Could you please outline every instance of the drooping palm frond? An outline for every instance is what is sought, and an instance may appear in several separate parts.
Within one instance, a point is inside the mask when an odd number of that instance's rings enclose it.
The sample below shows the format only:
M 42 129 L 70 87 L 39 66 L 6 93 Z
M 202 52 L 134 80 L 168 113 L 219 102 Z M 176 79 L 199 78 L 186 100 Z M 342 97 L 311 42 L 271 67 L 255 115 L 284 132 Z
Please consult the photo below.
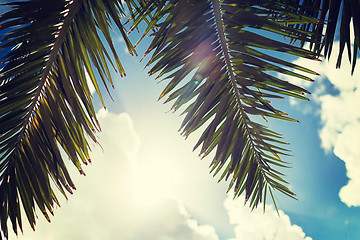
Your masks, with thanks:
M 312 71 L 283 60 L 279 54 L 287 54 L 316 60 L 322 48 L 323 23 L 339 12 L 343 11 L 341 25 L 342 49 L 349 44 L 349 25 L 352 18 L 355 28 L 354 59 L 359 45 L 359 16 L 355 13 L 359 8 L 357 1 L 293 0 L 252 0 L 248 1 L 212 0 L 141 0 L 137 1 L 103 0 L 30 0 L 11 3 L 13 10 L 0 15 L 0 31 L 7 29 L 11 30 L 0 42 L 0 50 L 11 49 L 10 53 L 1 57 L 5 67 L 0 70 L 0 215 L 1 235 L 8 236 L 7 220 L 11 221 L 15 233 L 21 225 L 20 201 L 31 226 L 35 226 L 35 209 L 37 205 L 49 220 L 48 214 L 58 202 L 50 185 L 50 177 L 62 194 L 66 196 L 65 191 L 71 192 L 74 187 L 60 152 L 62 148 L 82 174 L 81 164 L 89 162 L 87 135 L 95 141 L 94 132 L 99 129 L 85 77 L 87 71 L 101 99 L 101 94 L 95 77 L 96 73 L 107 87 L 107 79 L 112 84 L 109 66 L 115 65 L 121 75 L 125 74 L 112 44 L 109 29 L 111 20 L 119 28 L 131 53 L 135 54 L 131 44 L 125 35 L 121 20 L 123 13 L 122 2 L 126 3 L 135 28 L 143 21 L 148 24 L 144 34 L 155 28 L 154 39 L 147 52 L 152 52 L 150 74 L 157 74 L 170 82 L 160 97 L 168 96 L 166 102 L 173 101 L 173 110 L 184 107 L 185 118 L 181 128 L 185 136 L 200 129 L 204 131 L 195 148 L 201 147 L 201 156 L 212 154 L 211 171 L 217 174 L 223 169 L 220 179 L 230 180 L 229 190 L 233 188 L 237 197 L 243 192 L 253 208 L 262 201 L 265 205 L 267 192 L 274 201 L 273 191 L 277 190 L 291 197 L 296 197 L 289 189 L 278 168 L 289 166 L 278 155 L 287 154 L 281 135 L 256 122 L 255 116 L 295 121 L 271 105 L 269 99 L 278 99 L 289 96 L 306 100 L 306 90 L 277 78 L 272 72 L 291 75 L 308 81 L 312 79 L 291 71 L 295 69 L 308 73 L 317 74 Z M 325 40 L 326 55 L 330 54 L 336 24 L 328 24 Z M 284 36 L 294 41 L 309 42 L 314 46 L 314 53 L 289 44 L 282 40 Z M 114 65 L 98 34 L 103 35 L 115 60 Z
M 286 143 L 281 139 L 281 135 L 254 121 L 253 115 L 257 115 L 291 121 L 296 121 L 271 105 L 269 99 L 276 99 L 288 96 L 308 100 L 304 95 L 308 91 L 276 77 L 272 72 L 291 75 L 307 81 L 313 81 L 309 78 L 291 71 L 295 69 L 312 74 L 317 74 L 312 71 L 285 61 L 275 55 L 282 53 L 315 60 L 319 57 L 312 52 L 283 42 L 283 37 L 314 43 L 312 32 L 290 28 L 287 24 L 302 23 L 315 23 L 317 20 L 299 13 L 298 8 L 294 1 L 261 1 L 177 0 L 169 1 L 161 0 L 159 1 L 149 1 L 148 10 L 139 14 L 143 19 L 145 14 L 152 19 L 147 30 L 157 27 L 147 53 L 153 52 L 149 63 L 152 67 L 148 74 L 156 74 L 169 82 L 160 97 L 168 96 L 165 102 L 174 101 L 172 109 L 176 110 L 183 106 L 185 117 L 181 126 L 182 134 L 187 136 L 201 127 L 204 131 L 194 149 L 201 147 L 200 155 L 205 156 L 213 152 L 211 171 L 216 175 L 222 170 L 221 179 L 230 180 L 229 190 L 234 188 L 234 198 L 245 192 L 246 200 L 250 202 L 250 207 L 255 207 L 261 202 L 266 203 L 266 194 L 270 193 L 272 199 L 275 203 L 273 191 L 276 190 L 294 198 L 295 194 L 286 186 L 287 183 L 277 168 L 289 166 L 279 157 L 289 153 L 282 145 Z M 276 40 L 276 36 L 281 36 L 280 40 Z
M 315 25 L 313 23 L 299 24 L 292 25 L 295 28 L 305 30 L 310 30 L 315 33 L 314 36 L 319 40 L 317 44 L 311 45 L 313 50 L 320 54 L 323 50 L 324 57 L 330 58 L 332 51 L 333 42 L 336 40 L 340 40 L 340 46 L 338 56 L 336 68 L 340 68 L 342 56 L 346 45 L 349 60 L 352 64 L 352 73 L 353 73 L 356 65 L 356 61 L 359 56 L 360 42 L 360 17 L 359 13 L 360 7 L 360 2 L 357 0 L 339 0 L 335 1 L 315 0 L 308 0 L 302 1 L 298 0 L 299 4 L 301 4 L 301 13 L 318 19 L 319 22 L 327 22 L 325 30 L 323 24 Z M 324 34 L 324 39 L 320 42 L 322 34 Z M 353 38 L 351 38 L 351 30 L 353 30 Z
M 126 75 L 112 43 L 110 32 L 111 20 L 118 27 L 124 38 L 130 53 L 135 54 L 134 50 L 126 35 L 121 22 L 124 12 L 121 1 L 103 0 L 91 0 L 87 1 L 77 0 L 35 0 L 8 3 L 12 9 L 0 16 L 0 31 L 9 30 L 0 43 L 1 51 L 12 50 L 1 58 L 5 66 L 0 71 L 0 198 L 1 212 L 0 216 L 1 230 L 0 236 L 8 237 L 7 220 L 11 220 L 14 232 L 17 233 L 19 226 L 22 231 L 22 220 L 20 212 L 21 203 L 31 227 L 35 227 L 35 207 L 36 205 L 50 222 L 48 214 L 53 212 L 53 205 L 59 203 L 50 184 L 50 178 L 66 198 L 65 190 L 71 193 L 75 186 L 70 177 L 60 149 L 64 151 L 80 173 L 84 174 L 81 165 L 90 162 L 86 135 L 96 142 L 94 133 L 100 129 L 92 103 L 92 98 L 85 76 L 87 72 L 102 102 L 100 90 L 95 76 L 96 72 L 106 86 L 112 83 L 109 66 L 116 67 L 121 75 Z M 101 40 L 100 35 L 105 39 L 112 54 L 110 55 Z

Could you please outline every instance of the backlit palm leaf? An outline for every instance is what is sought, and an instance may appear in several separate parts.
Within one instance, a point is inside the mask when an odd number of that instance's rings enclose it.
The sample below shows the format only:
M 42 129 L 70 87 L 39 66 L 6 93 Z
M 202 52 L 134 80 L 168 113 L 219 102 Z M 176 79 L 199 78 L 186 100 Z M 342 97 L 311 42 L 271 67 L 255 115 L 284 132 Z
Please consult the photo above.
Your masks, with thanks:
M 0 16 L 0 31 L 11 30 L 1 41 L 1 50 L 12 48 L 10 52 L 1 58 L 5 65 L 0 73 L 0 151 L 0 178 L 1 230 L 4 236 L 8 237 L 7 222 L 9 217 L 16 234 L 18 226 L 22 229 L 20 210 L 20 200 L 31 226 L 35 228 L 35 206 L 36 204 L 50 222 L 48 212 L 52 213 L 53 205 L 59 203 L 50 184 L 50 178 L 66 198 L 65 189 L 71 193 L 75 186 L 70 177 L 60 150 L 63 149 L 80 173 L 84 174 L 81 165 L 90 162 L 86 135 L 96 141 L 94 134 L 99 128 L 85 76 L 87 71 L 98 94 L 102 100 L 95 74 L 97 72 L 105 85 L 112 82 L 108 64 L 113 65 L 110 57 L 99 37 L 100 33 L 105 37 L 120 75 L 126 75 L 113 46 L 109 30 L 111 20 L 115 23 L 123 35 L 130 53 L 135 53 L 120 22 L 123 12 L 121 1 L 92 0 L 88 1 L 75 0 L 71 1 L 63 0 L 39 0 L 34 1 L 15 2 L 11 4 L 12 10 Z
M 339 53 L 336 53 L 338 56 L 336 67 L 340 67 L 343 53 L 346 45 L 349 61 L 352 62 L 352 73 L 353 73 L 356 65 L 356 61 L 359 55 L 360 43 L 360 14 L 359 16 L 360 2 L 357 0 L 339 0 L 335 1 L 315 0 L 309 0 L 301 1 L 297 1 L 302 5 L 301 12 L 302 13 L 308 16 L 312 16 L 318 19 L 319 22 L 327 22 L 325 31 L 324 29 L 324 25 L 314 25 L 313 23 L 301 24 L 296 24 L 291 27 L 306 30 L 310 30 L 315 33 L 314 38 L 317 42 L 317 44 L 312 44 L 313 50 L 319 53 L 323 51 L 325 57 L 329 58 L 332 52 L 332 48 L 334 40 L 339 40 L 340 44 Z M 351 38 L 351 30 L 353 30 L 353 38 Z M 324 34 L 324 39 L 321 41 L 322 34 Z
M 160 98 L 167 97 L 166 102 L 173 101 L 173 110 L 183 107 L 185 117 L 181 128 L 185 137 L 197 130 L 203 132 L 195 148 L 199 148 L 202 156 L 212 154 L 211 170 L 215 175 L 222 171 L 220 179 L 228 179 L 237 197 L 243 192 L 253 208 L 266 199 L 267 192 L 274 200 L 273 189 L 292 197 L 296 195 L 288 189 L 279 168 L 288 166 L 279 156 L 288 154 L 281 135 L 256 122 L 257 116 L 295 121 L 271 105 L 269 99 L 280 99 L 288 96 L 305 99 L 306 90 L 277 78 L 275 73 L 291 75 L 307 81 L 312 79 L 292 71 L 296 69 L 305 73 L 316 74 L 312 71 L 283 60 L 282 53 L 316 60 L 321 50 L 325 46 L 325 56 L 330 55 L 336 24 L 329 23 L 323 45 L 322 41 L 323 25 L 329 12 L 329 18 L 343 12 L 340 29 L 341 51 L 349 44 L 350 20 L 354 21 L 355 37 L 353 60 L 354 67 L 359 41 L 360 26 L 357 0 L 344 1 L 300 0 L 233 0 L 143 0 L 139 1 L 101 0 L 32 0 L 12 3 L 13 9 L 0 16 L 0 31 L 10 31 L 0 42 L 0 50 L 10 50 L 2 59 L 4 66 L 0 73 L 0 221 L 2 234 L 7 237 L 8 233 L 7 222 L 9 218 L 16 233 L 21 227 L 20 200 L 31 226 L 35 227 L 35 205 L 39 208 L 49 220 L 48 212 L 52 213 L 53 205 L 58 203 L 50 184 L 51 179 L 64 196 L 75 188 L 59 150 L 64 150 L 82 175 L 81 165 L 89 161 L 87 136 L 96 141 L 94 134 L 99 128 L 85 76 L 87 72 L 102 101 L 96 75 L 107 85 L 112 83 L 109 66 L 116 67 L 121 75 L 126 75 L 112 44 L 109 28 L 111 21 L 119 28 L 131 54 L 136 54 L 124 31 L 121 19 L 124 13 L 121 3 L 126 3 L 135 29 L 142 22 L 148 23 L 144 35 L 156 28 L 148 53 L 152 52 L 150 73 L 169 81 Z M 296 47 L 309 41 L 315 53 Z M 112 54 L 108 53 L 98 35 L 103 35 Z M 284 35 L 292 42 L 301 41 L 300 45 L 290 45 L 283 41 Z
M 296 121 L 271 105 L 269 99 L 289 96 L 307 100 L 304 96 L 307 91 L 286 81 L 277 78 L 270 72 L 275 72 L 295 76 L 306 81 L 313 80 L 300 74 L 296 74 L 288 69 L 296 69 L 307 73 L 316 74 L 312 71 L 282 60 L 275 56 L 275 52 L 285 53 L 301 57 L 317 60 L 317 56 L 311 52 L 283 42 L 283 36 L 280 41 L 274 40 L 277 34 L 303 41 L 313 41 L 311 32 L 289 28 L 286 23 L 316 22 L 316 20 L 297 14 L 297 8 L 286 7 L 283 1 L 230 1 L 208 0 L 187 1 L 176 0 L 151 2 L 148 7 L 152 20 L 149 25 L 158 27 L 148 51 L 153 53 L 149 63 L 152 67 L 149 74 L 157 73 L 160 78 L 170 81 L 159 98 L 167 96 L 166 102 L 173 101 L 172 109 L 176 110 L 183 106 L 185 117 L 181 127 L 182 133 L 186 136 L 202 127 L 203 132 L 195 148 L 201 147 L 200 155 L 205 156 L 213 152 L 213 159 L 211 163 L 211 170 L 215 175 L 222 170 L 221 179 L 230 180 L 229 190 L 233 187 L 236 197 L 245 192 L 246 201 L 250 201 L 250 206 L 255 207 L 262 201 L 264 202 L 268 191 L 274 201 L 273 190 L 277 190 L 291 197 L 296 196 L 288 187 L 277 167 L 284 167 L 288 165 L 280 159 L 279 155 L 287 155 L 288 151 L 280 145 L 287 144 L 281 140 L 281 135 L 254 121 L 251 115 L 259 115 L 265 118 L 269 117 L 292 121 Z

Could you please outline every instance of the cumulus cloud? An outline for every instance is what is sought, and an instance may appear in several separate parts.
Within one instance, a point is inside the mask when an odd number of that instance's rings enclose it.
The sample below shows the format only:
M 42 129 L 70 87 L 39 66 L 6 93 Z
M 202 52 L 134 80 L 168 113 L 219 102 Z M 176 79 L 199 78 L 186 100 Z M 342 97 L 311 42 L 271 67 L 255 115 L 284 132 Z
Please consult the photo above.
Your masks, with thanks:
M 349 206 L 360 206 L 360 196 L 359 192 L 360 186 L 360 150 L 359 146 L 360 138 L 360 120 L 349 124 L 345 126 L 342 132 L 338 136 L 334 146 L 334 152 L 337 156 L 345 161 L 345 165 L 347 170 L 347 176 L 349 177 L 349 181 L 346 186 L 341 189 L 339 195 L 342 200 Z
M 348 184 L 342 188 L 339 194 L 341 200 L 349 206 L 360 206 L 360 193 L 359 189 L 360 185 L 360 155 L 358 143 L 360 143 L 360 112 L 358 108 L 360 105 L 360 74 L 359 67 L 355 68 L 355 72 L 351 76 L 351 65 L 348 60 L 345 50 L 340 69 L 336 69 L 337 54 L 339 51 L 339 42 L 334 42 L 333 49 L 333 55 L 328 61 L 327 59 L 322 62 L 315 62 L 302 59 L 298 59 L 294 63 L 301 65 L 318 72 L 321 76 L 314 78 L 318 81 L 314 85 L 313 98 L 320 107 L 319 113 L 323 127 L 319 130 L 319 134 L 322 148 L 328 153 L 332 151 L 338 157 L 345 162 L 347 173 L 349 180 Z M 295 83 L 301 86 L 309 87 L 308 83 L 296 81 Z M 289 78 L 288 81 L 295 81 Z M 302 110 L 305 106 L 301 105 Z M 307 105 L 308 109 L 311 106 Z
M 207 225 L 201 225 L 194 219 L 193 219 L 180 201 L 172 198 L 166 198 L 151 206 L 151 208 L 146 208 L 143 210 L 136 228 L 135 233 L 132 239 L 163 240 L 218 240 L 218 237 L 213 226 Z
M 233 201 L 229 196 L 224 203 L 226 209 L 229 215 L 230 223 L 235 225 L 234 229 L 236 237 L 228 240 L 240 240 L 244 239 L 259 240 L 271 240 L 275 239 L 298 240 L 311 240 L 312 238 L 305 235 L 305 234 L 300 226 L 291 224 L 289 216 L 280 210 L 278 215 L 276 211 L 272 205 L 267 205 L 265 213 L 264 214 L 261 207 L 251 211 L 251 208 L 243 205 L 243 201 L 239 199 Z
M 325 150 L 329 151 L 339 143 L 339 138 L 342 134 L 346 128 L 351 128 L 356 126 L 360 124 L 360 112 L 356 109 L 360 104 L 360 94 L 359 90 L 354 83 L 353 89 L 348 90 L 343 88 L 338 88 L 340 92 L 338 95 L 325 94 L 318 97 L 318 101 L 321 107 L 321 119 L 324 125 L 323 126 L 319 133 L 322 141 L 322 146 Z
M 85 68 L 84 66 L 84 68 L 85 76 L 87 84 L 88 84 L 89 90 L 92 96 L 96 91 L 95 86 L 93 84 L 89 74 Z
M 62 201 L 61 209 L 56 209 L 51 225 L 47 223 L 39 213 L 39 217 L 35 233 L 24 221 L 24 235 L 20 235 L 17 239 L 24 240 L 61 240 L 65 239 L 94 240 L 102 239 L 107 240 L 117 239 L 126 240 L 220 240 L 217 229 L 224 229 L 224 225 L 229 226 L 230 230 L 224 235 L 236 237 L 231 239 L 224 236 L 220 239 L 236 240 L 245 239 L 257 240 L 270 239 L 276 235 L 276 239 L 299 240 L 310 240 L 311 238 L 305 236 L 301 228 L 290 223 L 289 217 L 280 211 L 280 218 L 272 207 L 268 205 L 266 214 L 263 214 L 261 209 L 250 212 L 249 208 L 243 205 L 243 200 L 239 199 L 235 201 L 229 199 L 225 199 L 225 207 L 221 211 L 228 214 L 230 222 L 226 219 L 218 223 L 208 224 L 203 213 L 201 222 L 192 216 L 180 196 L 162 194 L 156 187 L 162 188 L 166 185 L 153 186 L 161 182 L 158 176 L 163 177 L 162 181 L 167 182 L 169 176 L 160 174 L 174 168 L 162 169 L 155 159 L 150 158 L 140 162 L 138 154 L 141 147 L 141 140 L 134 127 L 131 117 L 126 113 L 114 114 L 104 110 L 100 110 L 97 115 L 104 132 L 99 135 L 102 148 L 94 146 L 91 156 L 93 161 L 92 165 L 85 168 L 86 177 L 80 176 L 75 167 L 69 166 L 77 188 L 67 202 Z M 203 201 L 202 205 L 206 205 L 210 198 L 215 198 L 214 194 L 219 192 L 212 192 L 193 190 L 198 187 L 187 184 L 186 189 Z M 210 208 L 212 218 L 217 218 L 219 209 Z M 189 176 L 184 174 L 179 181 L 184 182 Z M 207 183 L 202 182 L 201 190 L 205 189 Z M 151 174 L 145 175 L 146 168 Z M 16 238 L 11 234 L 10 239 Z
M 39 218 L 35 232 L 32 232 L 24 221 L 24 234 L 17 238 L 26 240 L 37 239 L 56 240 L 71 239 L 88 240 L 109 239 L 136 240 L 140 239 L 173 240 L 187 239 L 194 240 L 219 240 L 214 227 L 204 224 L 199 224 L 197 220 L 191 217 L 182 202 L 174 198 L 164 197 L 159 201 L 146 204 L 136 199 L 140 195 L 133 193 L 136 187 L 135 180 L 138 165 L 136 164 L 140 145 L 140 139 L 135 130 L 130 116 L 126 113 L 115 114 L 102 110 L 97 114 L 103 131 L 100 137 L 102 149 L 95 146 L 91 155 L 93 160 L 92 166 L 85 168 L 86 177 L 80 176 L 75 167 L 69 166 L 73 170 L 74 181 L 77 187 L 74 196 L 70 196 L 68 202 L 63 202 L 61 208 L 56 210 L 51 224 L 47 224 L 39 212 Z
M 334 154 L 344 161 L 349 179 L 348 184 L 342 188 L 339 194 L 341 200 L 349 206 L 360 206 L 360 194 L 359 190 L 360 184 L 360 153 L 358 145 L 360 141 L 360 112 L 357 107 L 360 106 L 360 71 L 357 69 L 351 77 L 350 71 L 351 67 L 347 59 L 343 59 L 341 69 L 335 69 L 335 63 L 336 59 L 332 58 L 328 63 L 324 65 L 322 69 L 323 73 L 322 76 L 326 78 L 339 93 L 334 95 L 323 93 L 318 94 L 316 99 L 320 105 L 321 109 L 320 113 L 323 126 L 319 133 L 323 148 L 328 152 L 333 150 Z M 337 43 L 334 48 L 339 48 Z

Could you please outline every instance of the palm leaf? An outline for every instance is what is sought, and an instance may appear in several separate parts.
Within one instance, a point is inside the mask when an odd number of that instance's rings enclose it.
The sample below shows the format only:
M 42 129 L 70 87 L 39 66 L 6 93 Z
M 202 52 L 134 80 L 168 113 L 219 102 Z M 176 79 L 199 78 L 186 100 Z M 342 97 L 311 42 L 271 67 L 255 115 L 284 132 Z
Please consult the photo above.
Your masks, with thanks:
M 120 21 L 125 13 L 120 1 L 100 0 L 85 1 L 77 0 L 72 1 L 62 0 L 51 1 L 35 0 L 9 3 L 10 10 L 0 16 L 0 31 L 10 30 L 1 40 L 0 48 L 4 51 L 12 50 L 1 58 L 5 64 L 0 73 L 0 100 L 1 104 L 0 117 L 0 173 L 1 235 L 8 237 L 7 222 L 9 218 L 15 233 L 22 229 L 22 220 L 20 212 L 20 201 L 32 229 L 35 227 L 36 205 L 50 222 L 49 213 L 53 213 L 54 204 L 59 203 L 50 184 L 51 180 L 66 198 L 66 191 L 71 193 L 75 186 L 71 179 L 60 149 L 64 151 L 82 175 L 82 165 L 90 162 L 88 151 L 90 146 L 85 138 L 89 137 L 96 142 L 94 133 L 100 129 L 92 103 L 92 98 L 85 77 L 87 71 L 102 101 L 99 85 L 95 77 L 97 73 L 106 88 L 112 81 L 109 66 L 116 66 L 121 76 L 126 75 L 112 43 L 109 29 L 112 20 L 123 35 L 130 54 L 136 54 Z M 99 36 L 104 38 L 112 54 L 110 57 Z
M 182 132 L 186 137 L 196 130 L 203 131 L 196 145 L 203 157 L 213 154 L 210 169 L 215 175 L 221 173 L 220 179 L 229 180 L 229 190 L 233 189 L 236 197 L 243 193 L 252 207 L 256 207 L 261 201 L 265 204 L 268 191 L 275 204 L 274 189 L 295 199 L 279 169 L 289 166 L 279 156 L 289 154 L 281 135 L 256 122 L 257 116 L 295 121 L 270 103 L 269 99 L 279 99 L 289 96 L 307 100 L 305 94 L 309 92 L 302 88 L 277 78 L 274 73 L 285 74 L 311 81 L 304 73 L 316 74 L 310 70 L 283 60 L 283 54 L 317 60 L 324 46 L 326 54 L 329 58 L 336 30 L 336 21 L 329 22 L 323 39 L 324 21 L 341 16 L 339 66 L 342 53 L 346 45 L 354 70 L 359 44 L 359 7 L 357 1 L 285 0 L 224 1 L 214 0 L 143 0 L 139 1 L 81 0 L 31 1 L 11 2 L 12 10 L 0 15 L 0 31 L 9 31 L 0 41 L 0 50 L 11 50 L 1 58 L 5 65 L 0 71 L 0 192 L 1 210 L 0 221 L 2 235 L 8 236 L 7 220 L 11 221 L 14 232 L 22 229 L 21 204 L 31 227 L 35 226 L 35 205 L 39 208 L 48 220 L 54 204 L 59 204 L 50 183 L 51 179 L 64 196 L 75 188 L 61 153 L 62 149 L 82 175 L 82 164 L 89 163 L 87 136 L 96 142 L 95 133 L 99 128 L 85 76 L 87 72 L 103 104 L 98 79 L 102 81 L 106 89 L 112 84 L 110 67 L 117 68 L 121 76 L 126 75 L 113 46 L 110 33 L 110 22 L 114 23 L 120 31 L 131 54 L 137 54 L 125 33 L 121 19 L 124 15 L 123 2 L 127 5 L 133 24 L 129 32 L 137 28 L 141 22 L 148 23 L 139 42 L 152 30 L 154 38 L 147 52 L 152 54 L 149 64 L 152 68 L 149 72 L 169 82 L 159 98 L 167 97 L 166 102 L 172 101 L 174 111 L 183 108 L 184 120 L 181 127 Z M 353 53 L 351 56 L 350 23 L 352 19 L 355 31 Z M 311 43 L 312 51 L 301 49 L 305 42 Z M 284 37 L 290 39 L 291 45 L 283 41 Z M 106 47 L 100 39 L 101 35 L 108 45 Z M 293 73 L 294 68 L 303 73 Z
M 148 65 L 152 66 L 149 72 L 169 82 L 159 98 L 167 97 L 166 102 L 173 101 L 172 109 L 176 110 L 185 106 L 183 113 L 185 116 L 181 128 L 182 134 L 186 136 L 199 129 L 204 130 L 194 149 L 201 147 L 200 155 L 204 157 L 213 152 L 213 158 L 210 167 L 215 176 L 222 170 L 221 179 L 229 180 L 229 190 L 234 188 L 234 198 L 245 192 L 246 201 L 250 202 L 250 207 L 255 207 L 266 198 L 266 192 L 270 191 L 273 200 L 273 189 L 295 199 L 295 194 L 287 187 L 287 183 L 277 168 L 289 166 L 279 156 L 288 154 L 288 150 L 282 147 L 285 143 L 281 135 L 254 121 L 252 116 L 270 117 L 291 121 L 296 121 L 271 105 L 269 99 L 290 96 L 308 100 L 304 95 L 309 91 L 275 77 L 274 73 L 291 75 L 307 81 L 313 81 L 310 78 L 292 71 L 296 69 L 305 73 L 316 74 L 315 72 L 285 61 L 278 57 L 280 53 L 316 60 L 319 56 L 312 52 L 282 41 L 283 36 L 303 42 L 315 43 L 312 32 L 288 27 L 294 23 L 317 23 L 316 19 L 300 14 L 298 10 L 300 6 L 291 1 L 292 5 L 283 3 L 288 1 L 228 1 L 210 0 L 184 1 L 176 0 L 170 1 L 160 0 L 155 3 L 149 1 L 147 8 L 139 15 L 153 18 L 149 24 L 158 28 L 147 28 L 145 32 L 154 29 L 154 38 L 146 53 L 153 52 Z
M 323 24 L 315 25 L 312 23 L 300 24 L 300 23 L 290 26 L 299 29 L 314 31 L 314 41 L 316 38 L 316 43 L 311 45 L 311 47 L 315 52 L 320 53 L 323 51 L 325 57 L 330 58 L 332 51 L 333 42 L 335 41 L 335 36 L 339 37 L 340 44 L 339 53 L 337 53 L 337 63 L 336 67 L 339 68 L 341 65 L 342 56 L 346 45 L 349 60 L 352 64 L 352 73 L 353 73 L 356 65 L 356 61 L 359 55 L 360 41 L 360 17 L 358 13 L 360 8 L 360 3 L 356 0 L 342 0 L 336 1 L 314 0 L 298 1 L 301 5 L 301 11 L 303 14 L 317 18 L 319 22 L 327 22 L 325 31 Z M 354 32 L 353 40 L 351 38 L 351 25 Z M 324 34 L 323 40 L 321 39 L 323 34 Z

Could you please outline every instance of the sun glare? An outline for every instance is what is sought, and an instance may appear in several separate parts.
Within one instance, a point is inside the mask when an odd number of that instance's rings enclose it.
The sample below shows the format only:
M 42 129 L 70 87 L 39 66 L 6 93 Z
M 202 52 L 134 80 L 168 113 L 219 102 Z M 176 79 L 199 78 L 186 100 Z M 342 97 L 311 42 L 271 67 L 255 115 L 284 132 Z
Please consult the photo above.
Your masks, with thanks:
M 144 205 L 151 205 L 156 203 L 160 201 L 165 198 L 173 196 L 173 190 L 176 185 L 177 180 L 179 176 L 173 175 L 171 169 L 165 166 L 158 164 L 145 164 L 136 174 L 135 178 L 134 196 L 137 203 Z

